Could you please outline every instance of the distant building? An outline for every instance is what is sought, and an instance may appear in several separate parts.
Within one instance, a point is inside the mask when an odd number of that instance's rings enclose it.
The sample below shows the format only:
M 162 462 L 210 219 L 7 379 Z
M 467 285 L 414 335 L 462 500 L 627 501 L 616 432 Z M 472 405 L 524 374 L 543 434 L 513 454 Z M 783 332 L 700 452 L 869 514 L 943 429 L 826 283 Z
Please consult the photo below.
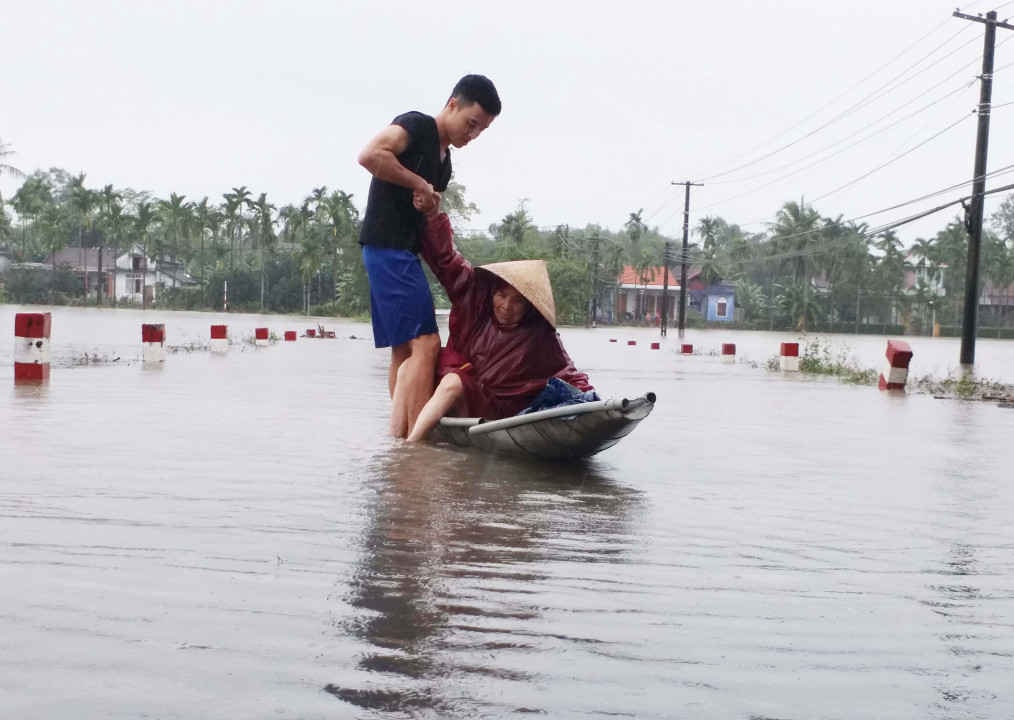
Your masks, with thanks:
M 182 264 L 166 260 L 158 261 L 145 255 L 139 245 L 135 246 L 114 256 L 110 248 L 101 249 L 102 263 L 101 274 L 99 268 L 100 248 L 65 248 L 49 256 L 46 262 L 48 266 L 66 267 L 79 278 L 81 290 L 86 294 L 94 294 L 97 287 L 102 287 L 102 296 L 123 303 L 146 304 L 154 304 L 160 291 L 167 287 L 191 287 L 199 284 L 183 270 Z
M 615 321 L 654 324 L 660 323 L 663 306 L 662 294 L 667 288 L 665 306 L 670 324 L 674 323 L 678 315 L 680 284 L 678 271 L 670 270 L 667 283 L 663 266 L 650 267 L 640 271 L 628 264 L 623 269 L 617 281 L 615 293 Z M 689 309 L 698 311 L 707 322 L 732 322 L 735 318 L 735 290 L 732 285 L 721 281 L 707 286 L 702 280 L 700 268 L 690 267 L 687 274 L 687 305 Z

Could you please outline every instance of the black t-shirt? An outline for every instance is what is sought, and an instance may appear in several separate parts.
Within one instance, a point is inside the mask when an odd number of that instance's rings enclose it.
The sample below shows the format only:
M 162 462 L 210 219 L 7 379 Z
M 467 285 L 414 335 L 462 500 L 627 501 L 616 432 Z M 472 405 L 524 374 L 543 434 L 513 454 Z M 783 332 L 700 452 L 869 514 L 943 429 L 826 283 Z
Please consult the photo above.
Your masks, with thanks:
M 412 190 L 375 178 L 371 181 L 366 209 L 360 233 L 360 244 L 389 248 L 399 248 L 418 252 L 423 226 L 423 215 L 412 206 Z M 427 180 L 439 192 L 445 191 L 451 176 L 451 161 L 449 148 L 441 163 L 439 137 L 435 119 L 420 112 L 412 111 L 395 117 L 392 123 L 403 127 L 409 134 L 409 143 L 404 152 L 397 156 L 403 166 Z

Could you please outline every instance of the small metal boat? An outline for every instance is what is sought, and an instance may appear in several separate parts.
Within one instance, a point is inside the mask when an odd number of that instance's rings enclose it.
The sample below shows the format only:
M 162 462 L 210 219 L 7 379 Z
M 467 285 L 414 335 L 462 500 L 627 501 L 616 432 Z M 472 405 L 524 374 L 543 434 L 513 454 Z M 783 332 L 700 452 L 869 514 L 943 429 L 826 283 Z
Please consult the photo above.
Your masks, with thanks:
M 652 412 L 656 398 L 655 393 L 649 392 L 642 396 L 634 398 L 617 398 L 560 406 L 492 421 L 485 421 L 480 418 L 443 417 L 431 434 L 431 439 L 491 451 L 499 451 L 552 460 L 564 460 L 588 457 L 615 445 Z

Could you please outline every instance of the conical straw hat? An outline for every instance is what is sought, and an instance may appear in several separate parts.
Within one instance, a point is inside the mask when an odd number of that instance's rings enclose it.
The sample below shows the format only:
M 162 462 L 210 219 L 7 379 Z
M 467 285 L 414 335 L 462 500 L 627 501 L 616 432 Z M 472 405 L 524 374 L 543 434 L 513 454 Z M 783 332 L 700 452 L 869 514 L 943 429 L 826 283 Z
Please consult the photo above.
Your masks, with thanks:
M 545 319 L 555 328 L 555 303 L 545 260 L 519 260 L 486 264 L 479 268 L 497 276 L 511 285 L 532 304 Z

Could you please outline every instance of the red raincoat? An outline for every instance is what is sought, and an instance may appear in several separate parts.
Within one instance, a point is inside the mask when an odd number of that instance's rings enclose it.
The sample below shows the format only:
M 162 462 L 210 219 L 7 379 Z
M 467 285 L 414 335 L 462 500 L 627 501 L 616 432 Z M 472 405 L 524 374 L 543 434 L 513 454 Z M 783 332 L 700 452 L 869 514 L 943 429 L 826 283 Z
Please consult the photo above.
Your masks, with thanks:
M 450 223 L 446 215 L 442 213 L 429 219 L 421 251 L 422 256 L 445 289 L 452 304 L 449 320 L 449 337 L 438 363 L 438 378 L 450 373 L 458 373 L 464 388 L 465 416 L 498 419 L 514 415 L 526 407 L 545 386 L 548 379 L 555 376 L 583 391 L 593 390 L 585 373 L 579 372 L 566 352 L 554 327 L 532 307 L 517 328 L 504 329 L 495 321 L 492 306 L 492 292 L 501 280 L 494 274 L 473 266 L 455 247 Z

